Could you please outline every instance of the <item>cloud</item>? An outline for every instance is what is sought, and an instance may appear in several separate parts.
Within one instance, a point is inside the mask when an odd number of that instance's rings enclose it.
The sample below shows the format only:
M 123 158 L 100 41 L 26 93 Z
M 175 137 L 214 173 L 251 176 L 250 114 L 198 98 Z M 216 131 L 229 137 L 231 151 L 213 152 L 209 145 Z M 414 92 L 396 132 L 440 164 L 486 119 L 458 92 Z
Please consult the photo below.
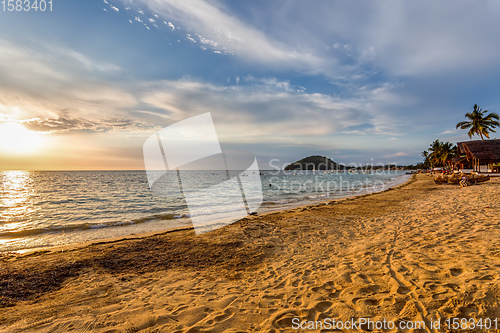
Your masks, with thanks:
M 0 58 L 11 66 L 0 65 L 0 113 L 10 115 L 36 130 L 57 132 L 79 130 L 96 131 L 142 131 L 162 126 L 208 111 L 212 112 L 225 139 L 236 142 L 265 141 L 292 144 L 309 144 L 319 140 L 327 140 L 332 134 L 363 135 L 401 135 L 408 132 L 410 123 L 405 123 L 405 117 L 398 114 L 397 107 L 406 107 L 414 102 L 398 91 L 400 85 L 391 83 L 375 83 L 349 87 L 349 95 L 339 96 L 311 91 L 287 81 L 272 77 L 243 76 L 235 85 L 226 86 L 195 79 L 119 82 L 105 78 L 99 79 L 98 73 L 113 73 L 120 70 L 116 65 L 97 62 L 86 56 L 70 49 L 64 49 L 47 46 L 45 53 L 3 41 Z M 30 68 L 26 73 L 22 68 Z
M 236 5 L 230 2 L 196 0 L 189 2 L 178 0 L 138 0 L 135 6 L 136 12 L 144 14 L 145 7 L 170 26 L 171 21 L 183 26 L 202 49 L 210 49 L 217 53 L 233 55 L 255 64 L 265 65 L 275 69 L 292 69 L 302 73 L 323 75 L 340 81 L 367 80 L 382 72 L 387 75 L 402 77 L 433 77 L 462 71 L 465 75 L 479 71 L 485 72 L 492 68 L 499 69 L 500 61 L 497 56 L 500 50 L 495 33 L 500 27 L 497 18 L 500 11 L 500 6 L 493 2 L 447 1 L 437 3 L 429 0 L 393 3 L 388 1 L 364 2 L 357 1 L 341 2 L 323 2 L 317 6 L 311 6 L 306 2 L 277 1 L 259 4 L 258 8 L 252 4 L 241 2 Z M 126 5 L 130 5 L 129 0 L 120 0 Z
M 493 64 L 497 69 L 500 62 L 497 55 L 500 51 L 500 44 L 496 42 L 496 32 L 500 27 L 497 17 L 500 13 L 500 6 L 493 2 L 473 2 L 462 0 L 437 2 L 429 0 L 408 2 L 377 1 L 365 3 L 361 7 L 359 0 L 342 3 L 332 2 L 328 5 L 307 9 L 301 5 L 298 21 L 310 20 L 310 24 L 303 35 L 316 31 L 320 42 L 329 37 L 335 40 L 330 54 L 352 59 L 356 65 L 381 70 L 391 75 L 420 77 L 460 71 L 488 70 Z M 279 21 L 272 24 L 280 24 L 293 35 L 298 29 L 286 22 Z M 295 6 L 294 11 L 300 10 Z
M 146 123 L 129 119 L 123 118 L 120 119 L 106 118 L 99 120 L 91 120 L 80 118 L 73 118 L 64 114 L 54 118 L 38 118 L 26 119 L 19 122 L 27 126 L 25 127 L 33 131 L 44 132 L 59 133 L 71 131 L 80 131 L 103 132 L 118 131 L 137 132 L 143 130 L 152 131 L 156 128 L 150 123 Z
M 53 48 L 49 49 L 50 53 L 54 54 L 58 57 L 60 62 L 65 62 L 65 57 L 69 59 L 69 63 L 74 62 L 84 65 L 87 70 L 101 72 L 116 72 L 122 70 L 119 66 L 109 63 L 100 63 L 93 61 L 86 56 L 80 53 L 70 49 L 64 48 Z
M 222 86 L 200 81 L 164 81 L 143 83 L 138 98 L 149 107 L 153 107 L 173 122 L 205 112 L 212 112 L 218 129 L 226 139 L 235 142 L 259 142 L 263 141 L 276 142 L 303 143 L 329 137 L 334 134 L 343 133 L 350 128 L 363 124 L 363 129 L 356 134 L 393 134 L 397 131 L 392 126 L 398 120 L 393 118 L 386 122 L 381 121 L 384 117 L 392 118 L 385 114 L 386 105 L 398 101 L 388 99 L 391 95 L 387 93 L 388 87 L 384 88 L 388 95 L 378 100 L 372 96 L 380 97 L 376 89 L 371 90 L 364 88 L 352 97 L 343 98 L 317 93 L 308 93 L 295 88 L 288 82 L 283 82 L 273 78 L 260 79 L 244 78 L 245 83 L 232 86 Z
M 496 19 L 500 11 L 500 6 L 484 2 L 478 3 L 461 0 L 450 2 L 423 1 L 394 3 L 386 1 L 362 3 L 358 1 L 340 2 L 323 2 L 320 7 L 301 2 L 276 2 L 264 4 L 257 10 L 253 5 L 241 4 L 236 11 L 234 5 L 198 0 L 188 2 L 180 0 L 140 0 L 136 3 L 159 16 L 174 30 L 173 22 L 184 27 L 189 34 L 188 39 L 194 41 L 203 49 L 209 49 L 217 53 L 235 56 L 254 64 L 264 65 L 274 69 L 290 69 L 303 73 L 326 76 L 340 82 L 347 82 L 369 80 L 381 73 L 396 77 L 433 77 L 444 74 L 463 72 L 485 71 L 492 67 L 499 69 L 500 44 L 494 42 L 500 25 Z
M 46 84 L 47 80 L 66 84 L 73 81 L 94 79 L 100 75 L 119 72 L 120 68 L 113 64 L 93 61 L 84 55 L 71 49 L 47 45 L 43 46 L 35 45 L 31 46 L 23 45 L 0 39 L 0 84 L 12 87 L 35 87 L 44 91 L 47 86 Z
M 75 130 L 101 131 L 106 130 L 139 130 L 153 126 L 147 122 L 127 120 L 133 107 L 137 105 L 137 101 L 126 85 L 122 85 L 100 78 L 95 74 L 119 71 L 118 66 L 93 61 L 86 56 L 69 49 L 47 46 L 39 50 L 0 39 L 0 113 L 6 118 L 23 122 L 26 126 L 38 131 L 52 131 L 57 132 Z
M 187 27 L 204 47 L 208 47 L 218 53 L 233 54 L 251 61 L 276 66 L 290 66 L 298 70 L 319 71 L 323 64 L 324 60 L 316 56 L 314 52 L 296 49 L 268 36 L 250 25 L 243 22 L 220 7 L 202 0 L 195 0 L 188 2 L 176 0 L 141 0 L 137 3 L 145 6 L 164 19 L 180 22 Z M 173 24 L 168 26 L 174 29 Z
M 28 82 L 40 76 L 51 79 L 62 80 L 67 79 L 66 73 L 61 70 L 57 70 L 55 61 L 42 53 L 25 46 L 12 43 L 2 39 L 0 39 L 0 71 L 2 74 L 0 77 L 0 81 L 5 83 L 24 82 Z
M 368 55 L 369 60 L 396 75 L 420 75 L 456 70 L 458 66 L 475 67 L 483 63 L 498 62 L 493 53 L 486 50 L 491 48 L 491 42 L 494 38 L 494 32 L 498 27 L 493 18 L 498 15 L 498 11 L 483 4 L 460 1 L 439 3 L 427 1 L 395 3 L 381 1 L 375 4 L 372 18 L 364 23 L 365 36 L 353 36 L 357 42 L 358 50 Z M 482 48 L 483 52 L 476 52 Z
M 284 142 L 296 136 L 310 136 L 326 135 L 356 124 L 364 117 L 361 105 L 355 101 L 331 97 L 327 95 L 301 92 L 302 87 L 294 87 L 287 81 L 282 81 L 275 78 L 256 78 L 248 76 L 243 79 L 244 84 L 233 86 L 221 86 L 202 81 L 188 80 L 173 80 L 119 83 L 96 78 L 95 71 L 115 71 L 117 66 L 96 63 L 86 56 L 71 50 L 46 47 L 53 52 L 40 52 L 3 41 L 0 58 L 11 66 L 0 65 L 0 87 L 0 112 L 21 121 L 32 130 L 58 132 L 84 130 L 97 132 L 106 131 L 137 131 L 146 130 L 210 110 L 220 124 L 226 137 L 241 141 L 262 140 L 262 136 L 270 136 L 274 140 Z M 234 123 L 240 128 L 235 131 Z M 22 68 L 30 68 L 27 72 Z

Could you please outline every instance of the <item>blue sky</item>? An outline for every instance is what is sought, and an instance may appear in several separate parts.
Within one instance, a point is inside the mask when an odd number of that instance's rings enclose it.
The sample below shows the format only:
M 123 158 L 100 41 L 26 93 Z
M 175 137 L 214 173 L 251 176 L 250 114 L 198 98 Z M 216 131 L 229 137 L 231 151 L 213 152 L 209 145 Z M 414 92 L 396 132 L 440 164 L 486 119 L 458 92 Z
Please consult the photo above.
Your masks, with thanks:
M 286 163 L 314 154 L 326 155 L 342 163 L 388 163 L 409 164 L 421 161 L 420 153 L 435 139 L 454 142 L 468 140 L 465 132 L 454 127 L 475 104 L 494 112 L 499 112 L 500 43 L 498 39 L 500 4 L 493 1 L 369 1 L 284 1 L 64 0 L 53 0 L 53 12 L 0 12 L 0 121 L 18 122 L 43 136 L 46 147 L 29 156 L 3 154 L 0 168 L 53 169 L 142 169 L 142 144 L 154 131 L 188 117 L 211 111 L 221 143 L 229 149 L 241 149 L 255 152 L 263 169 L 272 157 Z

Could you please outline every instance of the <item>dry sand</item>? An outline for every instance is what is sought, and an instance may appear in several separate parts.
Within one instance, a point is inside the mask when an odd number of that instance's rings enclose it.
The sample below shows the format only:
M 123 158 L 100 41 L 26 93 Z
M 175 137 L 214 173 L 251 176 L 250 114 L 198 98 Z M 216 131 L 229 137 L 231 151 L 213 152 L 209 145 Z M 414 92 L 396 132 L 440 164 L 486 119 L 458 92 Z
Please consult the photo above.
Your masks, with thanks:
M 443 324 L 446 318 L 500 318 L 500 178 L 465 188 L 454 185 L 435 185 L 430 175 L 419 175 L 410 184 L 381 193 L 281 212 L 251 217 L 210 233 L 198 236 L 191 230 L 110 243 L 101 243 L 77 249 L 25 255 L 3 255 L 0 259 L 0 331 L 83 332 L 269 332 L 292 331 L 293 317 L 313 321 L 329 318 L 345 321 L 360 318 L 393 321 L 424 321 L 428 332 L 431 320 L 442 319 L 441 329 L 433 331 L 447 331 Z

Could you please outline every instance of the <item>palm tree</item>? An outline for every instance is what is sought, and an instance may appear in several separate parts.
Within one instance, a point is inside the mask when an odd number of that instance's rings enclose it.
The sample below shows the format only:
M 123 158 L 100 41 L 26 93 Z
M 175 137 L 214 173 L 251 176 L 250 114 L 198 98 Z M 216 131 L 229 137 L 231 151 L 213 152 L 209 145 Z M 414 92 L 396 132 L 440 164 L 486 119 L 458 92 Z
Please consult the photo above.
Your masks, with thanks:
M 424 167 L 430 166 L 429 157 L 429 152 L 424 150 L 421 155 L 423 156 L 421 157 L 424 157 L 423 167 L 426 168 Z
M 430 147 L 427 151 L 423 151 L 422 155 L 425 159 L 424 164 L 428 164 L 432 167 L 440 166 L 445 167 L 450 160 L 457 155 L 457 147 L 452 144 L 453 143 L 447 142 L 442 142 L 436 139 L 430 146 Z
M 445 142 L 440 145 L 437 158 L 439 165 L 445 167 L 448 161 L 449 161 L 455 156 L 456 146 L 453 146 L 453 144 L 449 142 Z
M 442 143 L 437 139 L 431 144 L 429 149 L 427 150 L 431 153 L 428 154 L 430 165 L 431 163 L 431 167 L 433 167 L 437 165 L 439 158 L 438 159 L 439 153 L 439 151 Z
M 488 110 L 483 110 L 475 104 L 472 112 L 465 113 L 465 117 L 470 120 L 459 122 L 456 126 L 457 130 L 460 126 L 461 129 L 469 129 L 468 135 L 470 139 L 474 135 L 480 135 L 481 139 L 484 140 L 483 135 L 489 138 L 489 132 L 497 132 L 492 128 L 500 126 L 499 115 L 495 113 L 490 113 L 486 115 Z

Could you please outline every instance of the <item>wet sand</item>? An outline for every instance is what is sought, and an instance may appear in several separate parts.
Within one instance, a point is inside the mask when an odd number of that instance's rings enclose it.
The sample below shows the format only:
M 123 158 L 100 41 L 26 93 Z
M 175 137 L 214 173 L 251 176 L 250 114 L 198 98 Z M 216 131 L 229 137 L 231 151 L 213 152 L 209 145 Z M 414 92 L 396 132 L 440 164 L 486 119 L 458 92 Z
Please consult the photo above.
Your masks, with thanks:
M 431 175 L 418 175 L 411 183 L 380 193 L 250 217 L 224 228 L 197 237 L 191 229 L 158 235 L 26 254 L 3 254 L 0 258 L 0 331 L 11 332 L 37 331 L 52 332 L 269 332 L 291 331 L 297 321 L 319 321 L 330 318 L 344 322 L 361 318 L 391 322 L 416 321 L 425 323 L 426 329 L 417 331 L 447 331 L 444 320 L 451 318 L 500 319 L 500 178 L 464 188 L 454 185 L 436 185 Z M 430 323 L 441 318 L 440 330 L 430 329 Z

